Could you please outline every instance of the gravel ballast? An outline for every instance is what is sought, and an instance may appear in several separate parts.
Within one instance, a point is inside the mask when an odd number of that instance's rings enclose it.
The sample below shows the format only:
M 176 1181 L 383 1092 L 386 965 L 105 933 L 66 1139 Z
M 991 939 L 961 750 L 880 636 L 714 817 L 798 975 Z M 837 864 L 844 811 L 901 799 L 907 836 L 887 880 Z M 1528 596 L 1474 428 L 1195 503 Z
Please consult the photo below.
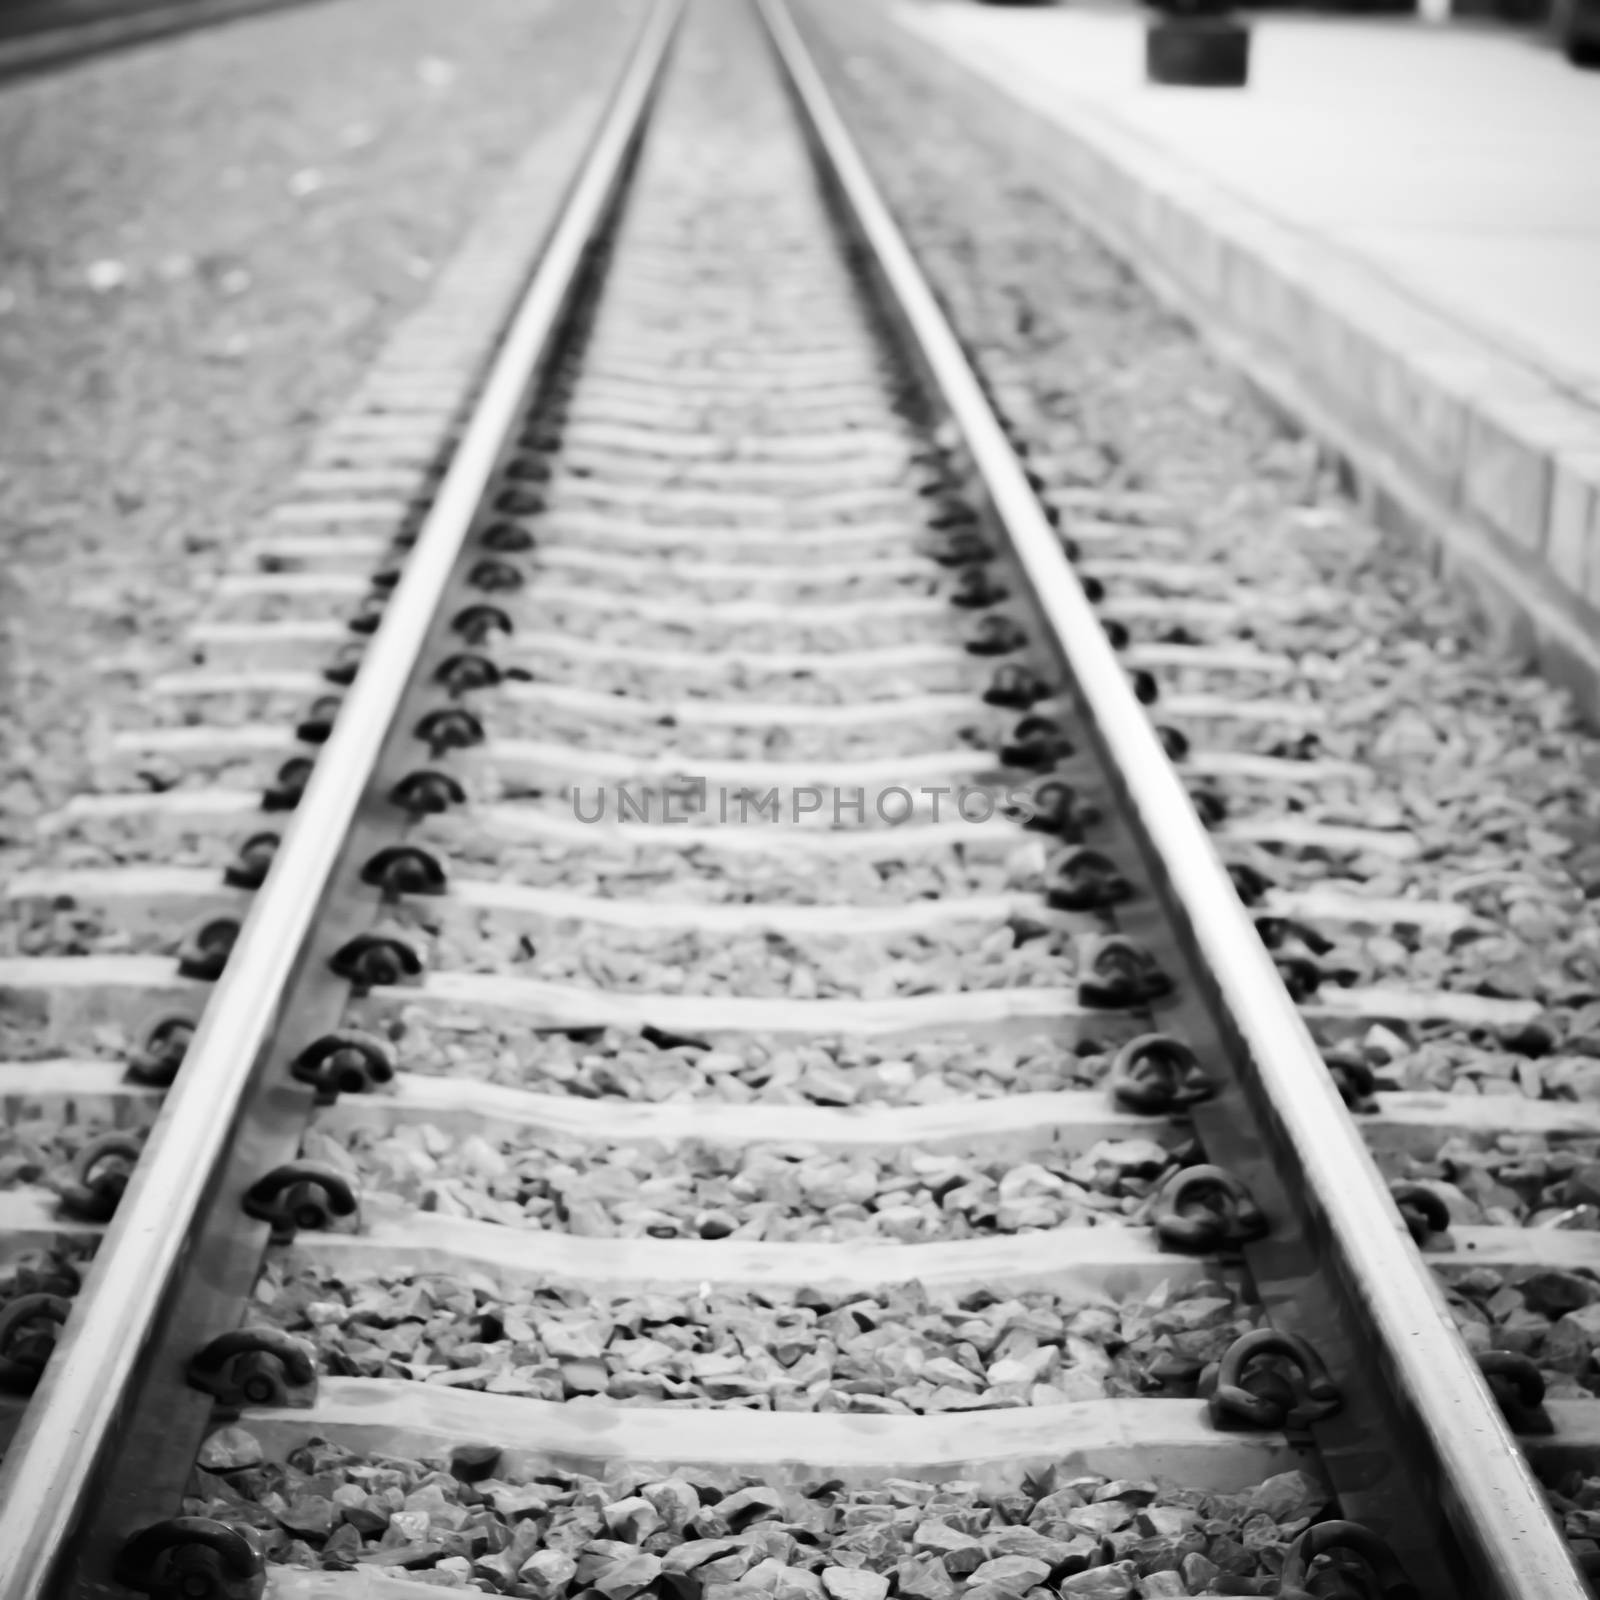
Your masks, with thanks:
M 422 1210 L 520 1228 L 541 1228 L 590 1237 L 916 1242 L 989 1236 L 1065 1226 L 1129 1226 L 1142 1221 L 1148 1200 L 1180 1163 L 1177 1154 L 1148 1139 L 1106 1140 L 1077 1155 L 1047 1148 L 1024 1160 L 946 1152 L 839 1153 L 808 1143 L 730 1146 L 695 1143 L 612 1145 L 536 1133 L 496 1137 L 452 1135 L 430 1124 L 409 1124 L 385 1133 L 361 1129 L 308 1132 L 303 1147 L 308 1158 L 328 1161 L 350 1173 L 364 1192 L 389 1194 Z
M 866 700 L 892 700 L 932 693 L 981 693 L 990 680 L 981 663 L 962 653 L 929 658 L 913 667 L 888 665 L 843 670 L 819 658 L 814 668 L 780 670 L 763 666 L 759 651 L 731 659 L 708 658 L 705 671 L 687 671 L 675 660 L 642 666 L 627 662 L 590 661 L 564 662 L 556 649 L 538 649 L 537 638 L 524 658 L 543 681 L 574 683 L 596 692 L 635 695 L 657 699 L 739 699 L 812 705 L 857 704 Z
M 891 1585 L 908 1600 L 1000 1600 L 1045 1583 L 1060 1597 L 1124 1600 L 1205 1593 L 1220 1575 L 1255 1581 L 1245 1592 L 1271 1594 L 1289 1543 L 1330 1504 L 1328 1492 L 1304 1471 L 1283 1472 L 1235 1495 L 1041 1469 L 1021 1488 L 996 1496 L 963 1479 L 936 1484 L 891 1478 L 868 1490 L 823 1483 L 781 1489 L 747 1477 L 689 1472 L 665 1478 L 620 1468 L 603 1480 L 553 1469 L 530 1451 L 423 1460 L 367 1456 L 315 1439 L 276 1463 L 245 1426 L 216 1433 L 204 1448 L 184 1511 L 259 1527 L 270 1561 L 315 1570 L 393 1568 L 449 1585 L 547 1600 L 593 1591 L 613 1600 L 658 1593 L 679 1600 L 766 1592 L 782 1600 L 885 1600 Z
M 700 602 L 754 600 L 802 604 L 888 599 L 904 595 L 933 595 L 951 587 L 951 579 L 930 560 L 891 574 L 850 571 L 851 556 L 839 560 L 836 574 L 819 565 L 816 576 L 804 582 L 787 576 L 764 578 L 739 574 L 697 575 L 692 562 L 653 561 L 632 551 L 633 567 L 592 569 L 545 556 L 531 580 L 536 583 L 546 578 L 561 584 L 594 589 L 605 595 L 630 594 L 659 598 L 680 594 Z M 894 552 L 901 557 L 911 554 L 909 550 Z
M 870 1293 L 605 1294 L 554 1284 L 504 1291 L 478 1273 L 422 1273 L 399 1267 L 356 1277 L 278 1262 L 259 1281 L 254 1298 L 271 1322 L 316 1344 L 322 1371 L 339 1376 L 398 1378 L 556 1401 L 593 1397 L 621 1405 L 889 1414 L 938 1413 L 1145 1395 L 1190 1398 L 1202 1368 L 1258 1322 L 1256 1313 L 1222 1282 L 1170 1285 L 1124 1301 L 1068 1299 L 1045 1292 L 930 1294 L 917 1284 Z
M 736 1104 L 825 1105 L 915 1105 L 1094 1086 L 1110 1065 L 1107 1052 L 1089 1040 L 1076 1049 L 1042 1036 L 978 1044 L 953 1033 L 887 1044 L 852 1039 L 822 1039 L 797 1045 L 749 1034 L 716 1046 L 617 1029 L 592 1029 L 572 1034 L 484 1019 L 475 1013 L 432 1006 L 404 1006 L 386 1022 L 371 1017 L 369 1004 L 356 1001 L 352 1021 L 394 1039 L 402 1070 L 590 1099 L 614 1098 L 659 1103 L 707 1100 Z
M 452 876 L 572 890 L 610 898 L 716 903 L 896 905 L 926 900 L 1044 890 L 1051 852 L 1042 836 L 1019 840 L 1009 852 L 977 855 L 957 844 L 943 850 L 909 851 L 897 858 L 890 846 L 881 857 L 787 853 L 776 842 L 770 851 L 719 851 L 715 842 L 684 849 L 648 844 L 629 850 L 626 824 L 618 837 L 595 828 L 594 843 L 571 847 L 498 841 L 475 819 L 448 817 L 427 820 L 413 835 L 419 843 L 433 844 L 446 855 Z M 593 811 L 595 799 L 579 792 L 577 810 Z
M 866 609 L 846 620 L 808 618 L 800 606 L 760 622 L 724 621 L 708 614 L 703 622 L 660 621 L 601 606 L 580 606 L 541 595 L 535 587 L 524 615 L 526 627 L 613 644 L 667 650 L 690 650 L 706 654 L 746 651 L 758 659 L 762 651 L 806 651 L 820 654 L 925 643 L 942 643 L 959 650 L 964 634 L 957 615 L 931 599 L 917 599 L 918 610 L 899 614 Z
M 1508 1351 L 1529 1357 L 1541 1371 L 1548 1399 L 1585 1399 L 1600 1395 L 1600 1371 L 1593 1360 L 1600 1341 L 1600 1283 L 1592 1272 L 1551 1270 L 1519 1271 L 1481 1267 L 1456 1275 L 1445 1285 L 1451 1312 L 1466 1344 L 1475 1352 Z
M 1452 1223 L 1588 1231 L 1600 1230 L 1600 1136 L 1564 1139 L 1538 1134 L 1504 1134 L 1491 1139 L 1451 1138 L 1428 1159 L 1391 1152 L 1380 1153 L 1379 1163 L 1388 1178 L 1417 1183 L 1437 1196 L 1447 1207 Z
M 0 526 L 5 527 L 0 795 L 6 843 L 27 839 L 29 819 L 92 783 L 112 725 L 143 720 L 137 686 L 146 673 L 179 665 L 176 636 L 206 602 L 210 578 L 284 491 L 320 420 L 334 411 L 519 161 L 548 157 L 547 199 L 557 198 L 619 65 L 640 7 L 632 1 L 478 0 L 446 13 L 417 0 L 382 5 L 338 0 L 200 32 L 8 87 L 0 100 L 0 201 L 7 223 L 0 259 L 0 361 L 9 376 L 0 404 Z
M 938 932 L 850 938 L 847 934 L 792 938 L 759 930 L 727 935 L 696 931 L 655 933 L 577 923 L 558 923 L 548 938 L 507 929 L 492 915 L 442 917 L 417 900 L 393 911 L 385 926 L 424 936 L 432 970 L 485 972 L 616 991 L 709 996 L 886 999 L 899 996 L 1071 985 L 1076 973 L 1078 936 L 1030 922 L 962 923 Z
M 570 748 L 600 750 L 650 759 L 850 762 L 941 753 L 964 748 L 994 749 L 1004 740 L 1016 719 L 977 704 L 940 714 L 910 717 L 886 706 L 882 720 L 863 727 L 835 728 L 754 720 L 730 727 L 699 725 L 666 709 L 655 717 L 596 716 L 588 711 L 509 701 L 488 708 L 483 720 L 490 738 L 537 740 Z

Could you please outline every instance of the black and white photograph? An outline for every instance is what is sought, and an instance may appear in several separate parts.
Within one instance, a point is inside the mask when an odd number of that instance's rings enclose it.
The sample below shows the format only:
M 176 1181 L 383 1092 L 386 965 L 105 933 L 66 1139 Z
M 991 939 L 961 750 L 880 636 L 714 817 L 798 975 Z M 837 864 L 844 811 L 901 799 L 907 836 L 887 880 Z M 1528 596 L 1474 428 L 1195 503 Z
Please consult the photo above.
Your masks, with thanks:
M 0 0 L 0 1600 L 1184 1600 L 1595 1600 L 1600 1593 L 1600 0 Z

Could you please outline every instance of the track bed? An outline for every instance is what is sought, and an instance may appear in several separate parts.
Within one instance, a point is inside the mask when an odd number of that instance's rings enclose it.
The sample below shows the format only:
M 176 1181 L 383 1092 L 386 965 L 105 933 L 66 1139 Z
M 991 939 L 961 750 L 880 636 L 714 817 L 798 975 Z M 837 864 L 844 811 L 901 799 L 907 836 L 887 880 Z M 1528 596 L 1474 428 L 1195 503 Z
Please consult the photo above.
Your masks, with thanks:
M 0 1183 L 13 1366 L 44 1379 L 6 1459 L 0 1549 L 40 1496 L 66 1510 L 23 1544 L 35 1593 L 106 1580 L 218 1593 L 370 1597 L 458 1587 L 549 1600 L 958 1600 L 1242 1594 L 1580 1596 L 1594 1494 L 1600 1135 L 1576 1107 L 1529 1101 L 1508 1126 L 1487 1100 L 1372 1074 L 1424 1039 L 1436 1059 L 1547 1054 L 1572 1023 L 1562 982 L 1506 982 L 1488 899 L 1373 807 L 1374 781 L 1274 632 L 1331 597 L 1241 599 L 1224 560 L 1175 536 L 1151 494 L 1088 485 L 1048 516 L 860 168 L 786 11 L 696 4 L 653 15 L 561 225 L 476 400 L 448 320 L 303 473 L 294 498 L 218 587 L 189 661 L 151 684 L 149 720 L 120 732 L 104 786 L 52 817 L 8 894 L 0 983 L 10 1133 Z M 80 1419 L 87 1446 L 61 1442 L 90 1375 L 122 1385 L 122 1415 Z M 186 1248 L 137 1236 L 160 1211 Z

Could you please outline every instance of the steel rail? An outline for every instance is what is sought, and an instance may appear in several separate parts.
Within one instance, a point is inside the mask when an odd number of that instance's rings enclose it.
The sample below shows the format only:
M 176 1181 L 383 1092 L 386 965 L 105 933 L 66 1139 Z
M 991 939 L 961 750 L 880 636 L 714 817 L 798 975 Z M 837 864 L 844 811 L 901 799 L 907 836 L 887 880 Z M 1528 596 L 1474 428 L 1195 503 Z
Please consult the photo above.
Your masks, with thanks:
M 341 854 L 472 523 L 518 425 L 525 401 L 563 324 L 588 251 L 619 190 L 682 11 L 682 0 L 655 0 L 505 338 L 471 418 L 334 728 L 194 1035 L 177 1078 L 0 1474 L 0 1600 L 45 1600 L 85 1516 L 97 1469 L 115 1447 L 126 1391 L 152 1346 L 161 1310 L 178 1276 L 211 1180 L 235 1135 L 242 1098 L 279 1022 L 284 996 L 311 938 Z
M 1247 915 L 1064 553 L 945 316 L 882 198 L 783 0 L 755 0 L 798 101 L 921 361 L 949 412 L 1075 684 L 1077 696 L 1167 889 L 1167 896 L 1208 970 L 1257 1095 L 1280 1131 L 1342 1283 L 1377 1335 L 1394 1404 L 1437 1465 L 1444 1516 L 1460 1551 L 1460 1572 L 1484 1600 L 1590 1600 L 1590 1594 L 1539 1487 L 1401 1222 L 1310 1035 Z

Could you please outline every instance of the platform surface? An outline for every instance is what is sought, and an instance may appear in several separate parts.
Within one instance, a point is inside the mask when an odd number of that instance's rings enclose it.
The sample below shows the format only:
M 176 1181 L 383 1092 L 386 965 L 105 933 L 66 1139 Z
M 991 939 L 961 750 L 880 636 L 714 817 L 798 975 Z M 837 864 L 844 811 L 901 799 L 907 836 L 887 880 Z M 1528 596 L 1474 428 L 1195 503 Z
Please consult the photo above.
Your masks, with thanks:
M 931 88 L 989 122 L 1000 148 L 1131 262 L 1155 288 L 1349 464 L 1363 504 L 1381 525 L 1425 540 L 1438 566 L 1474 591 L 1487 626 L 1509 650 L 1568 684 L 1600 723 L 1600 86 L 1600 74 L 1575 70 L 1545 38 L 1478 23 L 1298 16 L 1256 17 L 1247 89 L 1169 89 L 1144 82 L 1144 14 L 1111 0 L 1016 8 L 952 0 L 888 0 L 889 30 L 905 41 Z
M 1600 406 L 1600 74 L 1576 71 L 1543 38 L 1467 24 L 1430 25 L 1409 19 L 1266 17 L 1254 23 L 1250 85 L 1243 91 L 1154 88 L 1143 81 L 1143 15 L 1127 10 L 993 7 L 955 1 L 899 7 L 899 20 L 1046 110 L 1053 101 L 1112 121 L 1281 222 L 1384 276 L 1390 283 Z

